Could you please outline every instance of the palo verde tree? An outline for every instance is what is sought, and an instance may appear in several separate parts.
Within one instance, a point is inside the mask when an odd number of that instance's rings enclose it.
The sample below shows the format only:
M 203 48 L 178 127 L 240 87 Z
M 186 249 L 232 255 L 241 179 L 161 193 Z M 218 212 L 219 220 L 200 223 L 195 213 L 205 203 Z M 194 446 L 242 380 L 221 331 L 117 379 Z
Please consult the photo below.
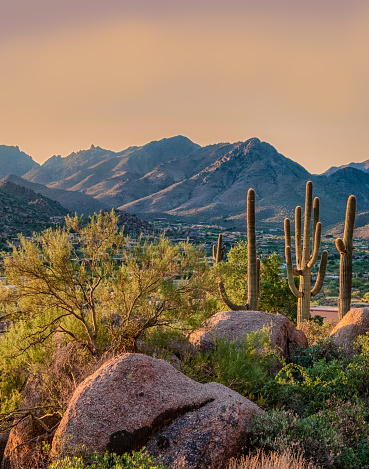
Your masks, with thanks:
M 65 228 L 50 229 L 31 240 L 20 237 L 20 246 L 14 246 L 11 254 L 3 254 L 5 275 L 11 288 L 2 288 L 0 294 L 0 307 L 16 329 L 19 323 L 26 323 L 31 325 L 19 340 L 19 353 L 37 344 L 42 343 L 53 337 L 64 337 L 69 341 L 75 341 L 86 347 L 96 357 L 113 346 L 121 350 L 135 350 L 137 341 L 146 329 L 157 325 L 173 323 L 199 310 L 204 298 L 201 292 L 201 277 L 207 266 L 202 261 L 202 252 L 190 244 L 174 245 L 164 238 L 149 243 L 141 240 L 129 242 L 117 228 L 117 218 L 113 211 L 92 216 L 87 224 L 77 217 L 67 217 Z
M 20 236 L 20 246 L 13 246 L 12 252 L 3 254 L 4 269 L 7 282 L 13 288 L 1 289 L 0 304 L 14 326 L 21 321 L 38 325 L 24 338 L 20 347 L 24 349 L 45 341 L 56 334 L 65 334 L 71 339 L 83 344 L 94 355 L 99 354 L 101 337 L 103 333 L 100 321 L 101 305 L 97 300 L 98 291 L 107 279 L 111 278 L 116 267 L 114 256 L 122 247 L 123 235 L 117 230 L 117 219 L 113 212 L 94 215 L 88 224 L 83 223 L 82 219 L 77 217 L 66 217 L 66 228 L 49 229 L 31 239 Z

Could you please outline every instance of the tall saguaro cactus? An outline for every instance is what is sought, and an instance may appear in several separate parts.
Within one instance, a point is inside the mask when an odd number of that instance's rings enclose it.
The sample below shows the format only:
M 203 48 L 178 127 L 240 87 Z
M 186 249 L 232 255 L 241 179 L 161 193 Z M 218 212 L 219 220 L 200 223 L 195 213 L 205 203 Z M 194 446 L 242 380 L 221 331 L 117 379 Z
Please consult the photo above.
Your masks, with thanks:
M 356 199 L 354 195 L 351 195 L 348 199 L 347 204 L 345 224 L 344 235 L 343 239 L 337 238 L 335 243 L 337 248 L 340 253 L 340 284 L 338 306 L 339 320 L 341 320 L 346 313 L 350 310 L 351 300 L 352 270 L 352 260 L 354 247 L 353 246 L 353 236 L 356 211 Z
M 306 185 L 306 192 L 304 222 L 304 229 L 302 251 L 301 250 L 302 222 L 302 211 L 300 206 L 296 207 L 295 214 L 295 238 L 296 260 L 296 268 L 293 268 L 291 248 L 291 227 L 289 218 L 285 219 L 285 252 L 287 268 L 287 273 L 289 286 L 292 292 L 298 299 L 297 321 L 298 325 L 303 321 L 309 319 L 310 315 L 310 302 L 312 297 L 318 294 L 322 287 L 325 275 L 327 265 L 328 255 L 328 251 L 323 251 L 319 268 L 317 279 L 313 289 L 311 289 L 311 270 L 318 258 L 320 246 L 322 225 L 319 221 L 319 199 L 315 197 L 314 204 L 312 199 L 313 187 L 312 181 L 308 181 Z M 313 207 L 313 251 L 311 255 L 311 244 L 310 240 L 312 207 Z M 294 282 L 294 275 L 300 277 L 300 284 L 298 290 Z
M 256 253 L 255 211 L 255 191 L 250 188 L 248 192 L 247 201 L 247 227 L 248 249 L 248 297 L 247 304 L 241 305 L 237 305 L 230 300 L 226 292 L 222 281 L 218 282 L 219 291 L 222 298 L 226 305 L 232 310 L 257 310 L 258 308 L 260 276 L 260 259 L 257 258 Z M 217 245 L 213 245 L 213 256 L 216 263 L 221 262 L 224 256 L 225 248 L 222 244 L 222 236 L 220 233 Z

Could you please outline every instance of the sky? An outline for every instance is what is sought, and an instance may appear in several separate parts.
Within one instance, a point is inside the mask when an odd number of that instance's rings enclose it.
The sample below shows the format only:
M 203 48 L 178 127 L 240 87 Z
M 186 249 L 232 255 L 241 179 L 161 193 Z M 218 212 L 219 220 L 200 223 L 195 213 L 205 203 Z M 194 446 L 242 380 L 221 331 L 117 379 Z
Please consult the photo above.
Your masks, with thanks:
M 93 144 L 115 151 L 176 135 L 184 135 L 202 146 L 219 142 L 234 142 L 256 137 L 275 146 L 279 152 L 301 164 L 312 173 L 320 173 L 332 166 L 368 160 L 367 137 L 369 125 L 369 2 L 361 0 L 33 0 L 0 0 L 0 144 L 16 145 L 40 163 L 55 154 L 67 155 L 73 151 L 88 148 Z

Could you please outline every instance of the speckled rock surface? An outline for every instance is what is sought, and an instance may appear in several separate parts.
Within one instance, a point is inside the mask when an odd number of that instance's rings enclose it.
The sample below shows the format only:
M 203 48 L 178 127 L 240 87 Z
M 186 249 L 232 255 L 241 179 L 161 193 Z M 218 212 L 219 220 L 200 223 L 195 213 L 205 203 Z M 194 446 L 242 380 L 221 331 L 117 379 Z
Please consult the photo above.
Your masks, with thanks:
M 157 458 L 161 455 L 165 463 L 178 468 L 186 460 L 186 468 L 195 468 L 199 469 L 223 467 L 229 457 L 236 455 L 240 450 L 254 415 L 263 413 L 260 408 L 237 393 L 217 383 L 200 384 L 190 379 L 174 368 L 167 362 L 139 354 L 122 354 L 105 364 L 79 386 L 73 396 L 54 438 L 53 449 L 84 445 L 91 451 L 103 453 L 108 449 L 120 454 L 130 450 L 138 450 L 144 446 Z
M 205 351 L 214 347 L 215 343 L 214 338 L 223 338 L 230 341 L 237 340 L 241 340 L 249 332 L 261 330 L 264 327 L 271 327 L 271 346 L 279 351 L 283 357 L 288 358 L 294 354 L 300 348 L 305 348 L 309 345 L 307 339 L 303 331 L 297 330 L 293 323 L 286 317 L 280 314 L 276 314 L 254 311 L 225 311 L 217 313 L 208 319 L 203 327 L 193 332 L 189 337 L 189 341 L 201 351 Z
M 351 309 L 335 327 L 331 332 L 330 336 L 335 344 L 344 348 L 349 357 L 354 354 L 354 346 L 353 344 L 359 335 L 365 335 L 369 330 L 369 307 L 352 309 Z

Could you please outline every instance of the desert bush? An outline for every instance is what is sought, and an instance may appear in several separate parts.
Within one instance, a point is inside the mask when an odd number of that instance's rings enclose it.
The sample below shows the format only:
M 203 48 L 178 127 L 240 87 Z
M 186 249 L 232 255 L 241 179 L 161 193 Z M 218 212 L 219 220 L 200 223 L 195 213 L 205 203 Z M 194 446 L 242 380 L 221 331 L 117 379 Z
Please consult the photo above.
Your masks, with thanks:
M 304 321 L 300 324 L 299 328 L 304 332 L 308 340 L 309 345 L 315 345 L 320 341 L 328 338 L 330 333 L 335 326 L 334 322 L 330 320 L 326 322 L 321 321 L 308 320 L 310 321 Z
M 245 456 L 239 459 L 232 459 L 229 464 L 228 469 L 302 469 L 320 469 L 316 465 L 306 460 L 301 453 L 293 453 L 289 448 L 288 450 L 281 452 L 264 453 L 263 451 L 258 451 L 255 455 Z
M 125 454 L 122 456 L 118 456 L 114 454 L 107 453 L 103 456 L 96 454 L 90 455 L 86 454 L 82 456 L 68 456 L 50 465 L 49 469 L 117 469 L 170 469 L 170 468 L 160 463 L 155 463 L 150 455 L 146 451 L 134 452 L 131 454 Z
M 216 339 L 215 344 L 215 350 L 199 354 L 187 361 L 182 363 L 182 368 L 185 373 L 197 381 L 202 382 L 206 382 L 213 381 L 218 382 L 228 387 L 259 404 L 263 406 L 263 392 L 268 383 L 274 382 L 274 378 L 270 372 L 279 358 L 271 349 L 270 344 L 270 332 L 267 327 L 262 330 L 245 334 L 245 338 L 241 341 L 240 340 L 231 342 L 221 339 Z
M 20 246 L 14 246 L 12 253 L 3 253 L 5 275 L 14 288 L 0 288 L 0 315 L 10 319 L 11 325 L 2 340 L 0 351 L 0 413 L 12 412 L 19 405 L 23 388 L 30 376 L 39 376 L 38 382 L 50 391 L 45 401 L 53 400 L 65 402 L 75 386 L 100 359 L 110 354 L 137 350 L 137 342 L 151 328 L 173 325 L 178 328 L 189 328 L 210 314 L 207 295 L 203 287 L 203 276 L 209 269 L 203 261 L 201 249 L 186 243 L 175 245 L 163 237 L 152 242 L 140 239 L 132 246 L 117 228 L 117 217 L 111 212 L 94 215 L 87 224 L 78 217 L 66 219 L 66 227 L 48 230 L 30 240 L 20 236 Z M 60 367 L 52 365 L 62 359 L 62 351 L 69 344 L 75 344 L 74 357 L 70 354 Z M 70 375 L 61 376 L 65 372 Z
M 289 449 L 296 453 L 300 452 L 306 458 L 324 467 L 333 467 L 337 469 L 369 468 L 369 438 L 368 412 L 364 403 L 354 403 L 339 401 L 327 401 L 328 408 L 306 417 L 300 417 L 292 411 L 281 411 L 275 410 L 268 412 L 263 416 L 256 416 L 251 440 L 254 447 L 260 447 L 267 451 L 275 451 L 282 452 Z
M 334 359 L 338 359 L 339 360 L 344 358 L 344 354 L 342 349 L 336 345 L 330 338 L 326 338 L 318 340 L 315 344 L 308 347 L 308 348 L 299 350 L 297 354 L 293 357 L 291 357 L 291 362 L 302 366 L 306 368 L 312 367 L 317 361 L 324 359 L 328 362 Z

